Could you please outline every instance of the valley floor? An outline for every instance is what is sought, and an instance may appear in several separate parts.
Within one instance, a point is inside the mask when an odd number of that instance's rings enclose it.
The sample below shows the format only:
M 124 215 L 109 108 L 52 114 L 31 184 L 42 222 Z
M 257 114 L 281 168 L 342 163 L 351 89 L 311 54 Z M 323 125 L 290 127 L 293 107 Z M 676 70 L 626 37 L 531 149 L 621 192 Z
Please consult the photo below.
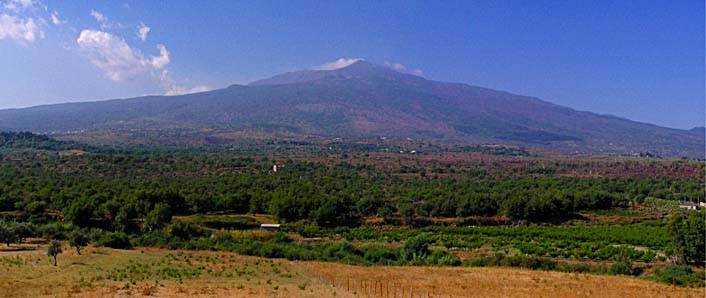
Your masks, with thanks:
M 124 250 L 101 248 L 88 248 L 79 255 L 68 249 L 58 257 L 58 266 L 54 267 L 44 248 L 40 246 L 35 250 L 9 252 L 4 247 L 0 254 L 0 291 L 3 297 L 249 297 L 402 297 L 403 293 L 407 297 L 489 297 L 705 297 L 704 289 L 671 286 L 631 277 L 536 271 L 507 268 L 391 267 L 366 267 L 317 262 L 299 262 L 243 256 L 225 252 L 193 251 L 175 251 L 147 248 Z

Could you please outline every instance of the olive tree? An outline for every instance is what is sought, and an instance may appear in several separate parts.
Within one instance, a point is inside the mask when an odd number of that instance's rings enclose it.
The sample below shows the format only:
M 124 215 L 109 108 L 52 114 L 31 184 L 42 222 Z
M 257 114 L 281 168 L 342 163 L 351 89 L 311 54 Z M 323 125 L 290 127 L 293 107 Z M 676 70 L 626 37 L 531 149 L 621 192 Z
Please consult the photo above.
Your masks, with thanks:
M 69 236 L 69 245 L 75 248 L 78 255 L 82 254 L 81 253 L 81 248 L 87 246 L 89 239 L 86 233 L 83 229 L 75 229 Z
M 57 266 L 57 256 L 61 253 L 63 252 L 60 241 L 54 240 L 50 243 L 50 244 L 47 251 L 47 255 L 54 258 L 54 266 Z

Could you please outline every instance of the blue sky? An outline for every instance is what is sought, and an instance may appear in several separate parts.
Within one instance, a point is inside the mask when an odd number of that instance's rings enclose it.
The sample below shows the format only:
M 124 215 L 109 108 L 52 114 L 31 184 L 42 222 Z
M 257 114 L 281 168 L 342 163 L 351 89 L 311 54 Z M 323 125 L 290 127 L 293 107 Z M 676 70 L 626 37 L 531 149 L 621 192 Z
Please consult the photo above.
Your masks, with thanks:
M 0 0 L 0 108 L 19 107 L 50 103 L 130 97 L 151 94 L 179 94 L 241 84 L 282 72 L 313 67 L 342 58 L 362 58 L 375 63 L 399 64 L 430 79 L 460 82 L 534 96 L 562 105 L 677 128 L 704 126 L 704 1 L 422 1 L 350 1 L 90 1 Z

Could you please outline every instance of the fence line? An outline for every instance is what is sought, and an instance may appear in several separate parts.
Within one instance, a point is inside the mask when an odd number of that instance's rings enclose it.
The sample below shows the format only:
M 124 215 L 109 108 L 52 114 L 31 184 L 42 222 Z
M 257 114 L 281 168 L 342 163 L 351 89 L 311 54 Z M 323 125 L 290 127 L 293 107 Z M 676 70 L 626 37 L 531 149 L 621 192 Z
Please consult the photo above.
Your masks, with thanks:
M 413 285 L 408 286 L 394 282 L 364 279 L 339 277 L 314 269 L 308 264 L 304 264 L 301 267 L 305 268 L 311 275 L 320 281 L 334 288 L 344 290 L 359 297 L 374 298 L 470 298 L 475 296 L 456 295 L 452 294 L 444 293 L 443 289 L 430 289 Z

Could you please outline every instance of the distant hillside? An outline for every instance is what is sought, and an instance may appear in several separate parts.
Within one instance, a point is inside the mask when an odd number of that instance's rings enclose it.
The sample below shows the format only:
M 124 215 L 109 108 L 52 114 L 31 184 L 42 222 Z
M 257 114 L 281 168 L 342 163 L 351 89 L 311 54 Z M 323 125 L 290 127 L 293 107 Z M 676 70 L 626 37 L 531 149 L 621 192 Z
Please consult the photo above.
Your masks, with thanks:
M 29 132 L 0 132 L 0 151 L 4 151 L 8 149 L 30 149 L 52 151 L 80 150 L 83 151 L 92 151 L 96 149 L 91 146 L 69 141 L 61 141 L 53 139 L 44 135 L 40 135 Z
M 321 137 L 372 138 L 379 137 L 429 139 L 467 144 L 476 143 L 504 144 L 569 152 L 620 153 L 650 152 L 664 156 L 704 156 L 704 130 L 683 130 L 666 128 L 616 117 L 574 110 L 531 97 L 457 83 L 438 82 L 398 72 L 360 60 L 347 67 L 330 71 L 305 71 L 286 73 L 245 86 L 237 85 L 214 91 L 171 97 L 155 96 L 94 102 L 51 105 L 0 111 L 0 130 L 29 131 L 64 134 L 76 139 L 90 139 L 105 144 L 117 138 L 148 144 L 181 144 L 204 143 L 211 139 L 222 140 L 224 136 L 270 134 L 297 137 L 317 136 Z

